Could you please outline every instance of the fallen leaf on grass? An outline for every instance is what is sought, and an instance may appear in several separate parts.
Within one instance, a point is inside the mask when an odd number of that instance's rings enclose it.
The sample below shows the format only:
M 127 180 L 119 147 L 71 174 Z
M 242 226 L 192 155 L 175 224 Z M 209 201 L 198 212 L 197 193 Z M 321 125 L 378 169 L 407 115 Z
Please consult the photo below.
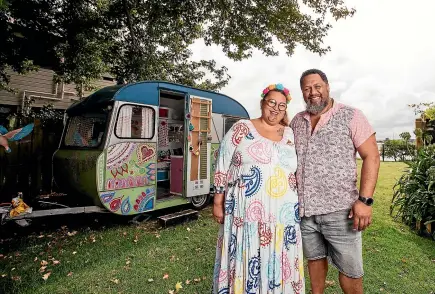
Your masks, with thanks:
M 178 293 L 180 289 L 184 288 L 182 287 L 182 283 L 181 282 L 177 282 L 175 286 L 176 293 Z
M 56 260 L 53 260 L 53 265 L 57 265 L 60 264 L 60 261 Z
M 125 232 L 123 232 L 123 236 L 126 236 L 128 234 Z
M 42 266 L 39 270 L 40 273 L 42 273 L 46 270 L 47 266 Z
M 46 237 L 44 235 L 40 235 L 36 238 L 40 239 Z
M 128 260 L 126 261 L 126 265 L 128 265 L 132 262 L 129 260 Z
M 169 275 L 168 274 L 164 274 L 163 279 L 168 279 L 169 277 Z
M 48 265 L 48 262 L 44 260 L 41 261 L 41 266 L 45 266 Z
M 78 253 L 75 251 L 71 253 L 74 255 Z
M 176 258 L 174 254 L 172 257 L 171 255 L 170 261 L 173 262 L 177 259 Z
M 42 279 L 46 281 L 50 276 L 51 274 L 51 272 L 47 272 L 47 273 L 43 275 Z
M 4 255 L 2 254 L 0 254 L 0 258 L 4 258 Z
M 202 280 L 206 280 L 206 277 L 204 276 L 203 275 Z
M 15 281 L 21 281 L 21 277 L 19 276 L 12 276 L 11 279 Z
M 135 239 L 133 240 L 135 244 L 136 243 L 138 242 L 138 235 L 135 235 Z
M 202 280 L 200 278 L 196 278 L 195 277 L 194 282 L 200 282 Z
M 119 284 L 119 279 L 111 279 L 110 281 L 116 284 Z
M 174 294 L 175 293 L 174 290 L 169 290 L 168 294 Z
M 34 262 L 38 261 L 38 257 L 35 257 L 34 260 Z
M 185 284 L 189 285 L 190 284 L 190 280 L 186 280 L 185 283 Z
M 158 234 L 154 235 L 157 237 L 155 238 L 159 238 L 162 237 Z
M 16 268 L 15 267 L 10 270 L 13 271 L 16 269 Z
M 69 277 L 73 275 L 73 272 L 70 272 L 66 275 Z
M 187 230 L 188 231 L 190 232 L 191 229 L 188 227 Z
M 333 287 L 335 285 L 335 281 L 331 281 L 327 280 L 325 283 L 325 286 L 328 287 Z
M 148 282 L 150 282 L 150 283 L 154 281 L 151 277 L 149 280 L 148 278 Z

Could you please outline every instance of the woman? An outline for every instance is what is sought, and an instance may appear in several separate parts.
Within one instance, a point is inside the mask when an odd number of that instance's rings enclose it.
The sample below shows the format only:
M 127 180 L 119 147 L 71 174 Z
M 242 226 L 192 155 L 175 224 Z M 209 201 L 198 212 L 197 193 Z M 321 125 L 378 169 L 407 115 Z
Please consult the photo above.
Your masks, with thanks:
M 215 179 L 216 193 L 214 199 L 213 215 L 218 223 L 222 224 L 219 232 L 214 277 L 213 293 L 233 293 L 237 294 L 264 293 L 277 293 L 281 294 L 296 293 L 300 294 L 305 293 L 299 211 L 295 174 L 297 161 L 292 132 L 288 125 L 286 109 L 291 99 L 288 89 L 278 84 L 270 86 L 263 91 L 261 103 L 261 117 L 253 120 L 241 120 L 234 124 L 225 136 L 221 144 L 216 164 Z

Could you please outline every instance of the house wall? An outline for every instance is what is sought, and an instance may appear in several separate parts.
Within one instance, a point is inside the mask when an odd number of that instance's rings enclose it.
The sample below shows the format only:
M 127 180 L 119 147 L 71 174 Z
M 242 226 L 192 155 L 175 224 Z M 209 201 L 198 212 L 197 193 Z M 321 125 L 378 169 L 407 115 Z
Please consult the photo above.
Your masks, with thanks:
M 35 99 L 33 106 L 36 107 L 41 107 L 48 103 L 52 103 L 56 109 L 66 109 L 79 98 L 77 95 L 74 84 L 65 84 L 63 88 L 61 84 L 56 84 L 53 80 L 55 74 L 53 70 L 41 68 L 37 71 L 31 72 L 25 75 L 20 75 L 13 71 L 9 71 L 10 79 L 9 87 L 16 89 L 17 93 L 12 93 L 5 91 L 0 91 L 0 104 L 21 106 L 22 104 L 24 95 Z M 116 84 L 117 82 L 103 79 L 94 82 L 95 88 L 92 92 L 104 87 Z M 85 97 L 91 93 L 91 92 L 84 92 Z M 63 89 L 63 96 L 62 93 L 62 87 Z

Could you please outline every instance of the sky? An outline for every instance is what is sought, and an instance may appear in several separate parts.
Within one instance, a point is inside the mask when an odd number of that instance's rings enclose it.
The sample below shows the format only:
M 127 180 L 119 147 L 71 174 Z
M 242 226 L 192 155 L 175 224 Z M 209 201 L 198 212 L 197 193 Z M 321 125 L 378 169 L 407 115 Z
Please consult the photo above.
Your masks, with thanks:
M 415 114 L 408 104 L 435 101 L 435 36 L 433 32 L 435 21 L 433 14 L 435 7 L 435 0 L 351 0 L 345 2 L 350 7 L 356 8 L 357 12 L 352 18 L 332 22 L 333 27 L 324 42 L 331 47 L 331 51 L 322 57 L 308 51 L 300 45 L 293 56 L 288 57 L 280 43 L 277 48 L 282 49 L 279 57 L 267 57 L 256 51 L 252 58 L 237 63 L 225 57 L 218 46 L 205 46 L 201 40 L 193 45 L 193 58 L 208 59 L 215 59 L 219 66 L 226 66 L 232 78 L 227 86 L 220 91 L 239 101 L 248 111 L 252 118 L 260 115 L 259 100 L 262 89 L 272 83 L 283 83 L 290 91 L 293 99 L 289 105 L 289 118 L 305 108 L 299 85 L 299 79 L 302 72 L 310 68 L 318 68 L 325 72 L 329 80 L 332 96 L 335 100 L 362 110 L 377 133 L 377 139 L 398 138 L 401 132 L 408 131 L 413 137 Z

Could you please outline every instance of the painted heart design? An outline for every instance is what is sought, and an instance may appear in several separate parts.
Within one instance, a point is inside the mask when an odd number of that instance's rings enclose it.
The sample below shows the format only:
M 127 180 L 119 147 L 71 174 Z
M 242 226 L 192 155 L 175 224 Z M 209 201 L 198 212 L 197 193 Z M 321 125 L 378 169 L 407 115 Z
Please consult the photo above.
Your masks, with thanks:
M 248 147 L 248 152 L 252 158 L 256 160 L 258 162 L 263 164 L 267 164 L 271 162 L 271 158 L 272 154 L 271 145 L 263 142 L 261 141 L 256 141 Z
M 138 152 L 137 152 L 139 164 L 141 164 L 148 161 L 156 154 L 155 149 L 154 147 L 146 145 L 143 145 L 138 148 Z
M 153 150 L 148 148 L 147 146 L 143 146 L 142 148 L 141 146 L 141 150 L 142 158 L 144 158 L 145 159 L 150 157 L 154 154 Z

